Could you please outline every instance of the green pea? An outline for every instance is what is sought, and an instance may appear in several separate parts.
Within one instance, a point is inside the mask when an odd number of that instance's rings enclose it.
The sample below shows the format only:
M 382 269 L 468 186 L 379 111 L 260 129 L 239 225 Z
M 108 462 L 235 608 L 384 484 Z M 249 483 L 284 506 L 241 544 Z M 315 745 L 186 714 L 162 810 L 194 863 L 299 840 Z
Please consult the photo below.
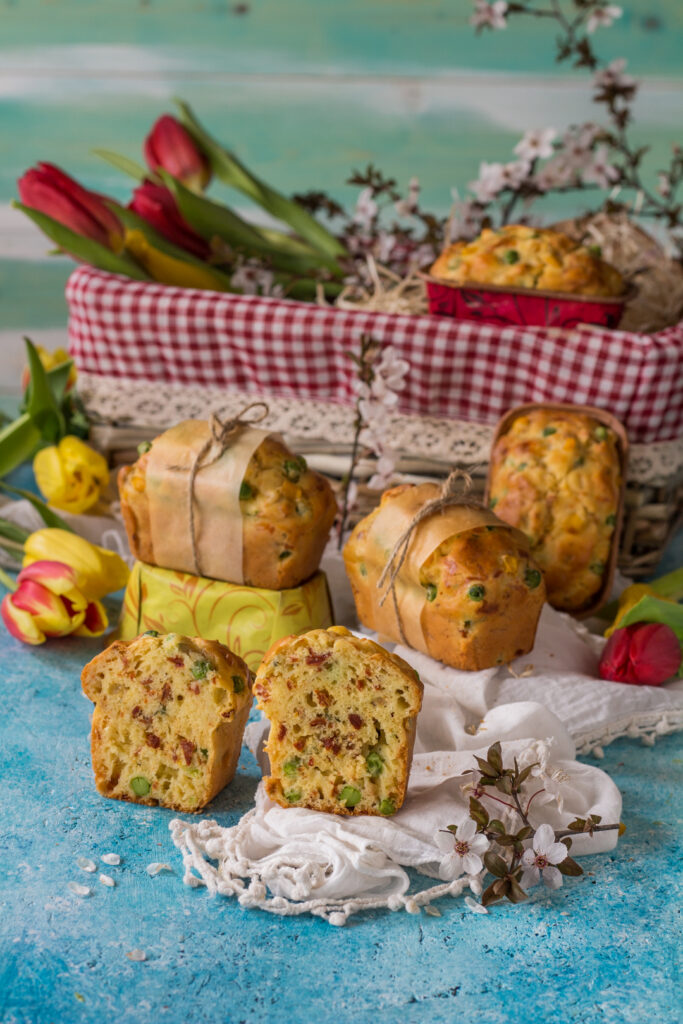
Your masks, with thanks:
M 604 574 L 605 568 L 605 563 L 601 562 L 597 562 L 590 565 L 590 571 L 600 576 Z
M 602 441 L 606 439 L 608 435 L 608 429 L 603 425 L 598 425 L 594 431 L 594 435 L 597 440 Z
M 491 532 L 496 531 L 497 527 L 493 525 L 487 525 L 485 528 L 487 532 Z
M 136 776 L 130 780 L 130 787 L 136 796 L 142 796 L 146 795 L 150 792 L 151 786 L 149 781 L 146 777 L 140 776 Z
M 366 765 L 369 775 L 374 778 L 379 776 L 384 771 L 384 762 L 380 755 L 377 752 L 373 751 L 366 757 Z
M 283 773 L 286 777 L 291 778 L 297 775 L 300 759 L 299 757 L 293 757 L 283 763 Z
M 292 551 L 290 550 L 284 550 L 279 553 L 278 558 L 280 560 L 284 560 L 288 558 L 292 555 Z
M 485 587 L 480 584 L 473 584 L 468 590 L 468 597 L 473 600 L 480 601 L 484 599 L 486 592 Z
M 380 802 L 379 807 L 379 813 L 386 816 L 394 814 L 396 810 L 395 804 L 393 800 L 388 798 L 385 798 Z
M 150 629 L 141 634 L 143 636 L 157 637 L 160 635 L 159 631 L 152 629 Z
M 239 500 L 247 501 L 253 498 L 255 494 L 254 488 L 247 482 L 243 481 L 241 484 L 239 494 Z
M 600 245 L 595 244 L 587 247 L 590 254 L 599 259 L 602 258 L 602 249 Z
M 302 471 L 298 460 L 285 460 L 283 468 L 283 473 L 286 478 L 292 482 L 298 482 Z
M 144 441 L 137 445 L 137 451 L 139 457 L 147 453 L 152 447 L 152 443 L 148 441 Z
M 546 426 L 542 432 L 543 437 L 551 436 L 557 432 L 557 428 L 550 426 Z
M 494 497 L 489 500 L 489 506 L 492 510 L 496 506 L 499 500 L 497 497 Z
M 433 602 L 437 595 L 437 587 L 434 583 L 429 583 L 425 585 L 426 597 L 427 602 Z
M 200 680 L 205 679 L 207 674 L 213 668 L 212 664 L 207 660 L 203 659 L 192 662 L 192 673 L 195 679 Z
M 339 801 L 345 804 L 346 808 L 353 808 L 361 801 L 361 793 L 355 786 L 347 785 L 342 790 L 339 796 Z
M 573 464 L 572 469 L 576 469 L 582 467 L 585 463 L 585 456 L 579 456 Z
M 507 251 L 506 251 L 503 258 L 505 262 L 511 265 L 516 264 L 520 260 L 520 256 L 517 250 L 512 249 Z
M 361 563 L 359 566 L 359 572 L 362 577 L 367 577 L 367 569 L 365 564 Z
M 200 748 L 200 752 L 204 759 L 208 759 L 208 749 L 206 748 Z
M 524 582 L 529 589 L 536 589 L 540 584 L 542 580 L 542 575 L 539 570 L 531 568 L 527 568 L 524 575 Z
M 284 794 L 286 799 L 290 804 L 300 801 L 302 797 L 302 792 L 298 789 L 290 790 Z
M 617 519 L 616 514 L 612 513 L 606 517 L 605 524 L 609 526 L 615 526 Z
M 235 693 L 239 693 L 243 692 L 244 688 L 244 681 L 242 677 L 238 675 L 234 675 L 230 678 L 232 678 L 233 685 L 233 689 Z

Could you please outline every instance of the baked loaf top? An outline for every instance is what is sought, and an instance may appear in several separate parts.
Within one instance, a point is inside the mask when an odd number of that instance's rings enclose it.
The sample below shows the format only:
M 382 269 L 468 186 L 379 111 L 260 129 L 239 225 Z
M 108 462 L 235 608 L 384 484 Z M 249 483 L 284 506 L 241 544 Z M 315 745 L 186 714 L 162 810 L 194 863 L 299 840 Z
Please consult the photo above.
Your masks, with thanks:
M 245 663 L 221 643 L 174 634 L 159 635 L 151 631 L 129 642 L 117 641 L 84 666 L 81 677 L 84 694 L 95 703 L 91 736 L 92 760 L 97 790 L 105 796 L 149 805 L 158 804 L 181 811 L 199 811 L 233 778 L 241 747 L 242 736 L 251 705 L 251 675 Z
M 336 512 L 336 504 L 330 483 L 319 474 L 309 470 L 303 457 L 294 455 L 282 442 L 267 435 L 251 455 L 239 487 L 239 507 L 242 530 L 242 579 L 229 579 L 216 565 L 216 559 L 210 552 L 201 568 L 202 575 L 269 589 L 280 590 L 297 586 L 317 570 Z M 132 553 L 142 561 L 168 568 L 196 572 L 194 565 L 178 564 L 183 559 L 171 558 L 176 564 L 164 564 L 168 558 L 155 553 L 147 480 L 147 470 L 151 452 L 146 452 L 130 467 L 122 467 L 118 478 L 122 512 Z M 187 503 L 169 500 L 165 512 L 169 531 L 189 534 Z M 221 511 L 195 497 L 195 530 L 201 533 L 203 522 L 213 518 L 214 532 L 221 533 Z M 226 519 L 222 531 L 223 537 L 229 537 L 235 528 L 231 520 Z
M 431 275 L 460 284 L 483 284 L 560 292 L 599 297 L 618 297 L 624 292 L 624 280 L 616 269 L 601 259 L 599 253 L 558 231 L 521 225 L 508 225 L 498 230 L 486 229 L 472 242 L 457 242 L 445 250 L 431 267 Z
M 380 505 L 355 527 L 344 549 L 344 559 L 361 622 L 396 641 L 403 641 L 450 666 L 466 670 L 478 670 L 505 663 L 528 652 L 533 646 L 537 622 L 546 595 L 542 575 L 530 553 L 527 539 L 484 508 L 450 507 L 417 525 L 395 583 L 402 635 L 390 593 L 380 605 L 386 587 L 378 588 L 378 580 L 400 535 L 417 512 L 440 493 L 436 484 L 404 485 L 383 493 Z
M 341 626 L 282 639 L 271 648 L 258 671 L 254 687 L 258 705 L 272 723 L 266 749 L 270 762 L 270 775 L 264 779 L 268 796 L 283 807 L 300 806 L 330 813 L 392 815 L 403 803 L 408 779 L 418 711 L 421 706 L 423 687 L 416 672 L 404 661 L 368 639 L 359 639 Z
M 589 415 L 569 410 L 538 409 L 519 416 L 496 442 L 492 451 L 489 474 L 489 502 L 501 519 L 520 529 L 530 540 L 532 553 L 544 572 L 549 603 L 561 610 L 580 612 L 590 605 L 603 587 L 604 577 L 610 558 L 620 500 L 621 474 L 618 440 L 613 430 Z

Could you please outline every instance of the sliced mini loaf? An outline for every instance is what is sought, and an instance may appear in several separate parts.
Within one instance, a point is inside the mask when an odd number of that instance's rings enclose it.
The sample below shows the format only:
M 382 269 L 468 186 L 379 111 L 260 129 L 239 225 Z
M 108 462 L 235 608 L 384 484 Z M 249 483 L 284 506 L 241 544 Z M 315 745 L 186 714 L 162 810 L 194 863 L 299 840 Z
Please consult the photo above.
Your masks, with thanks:
M 267 745 L 271 775 L 264 780 L 269 798 L 285 807 L 298 806 L 332 813 L 390 815 L 400 808 L 406 793 L 418 712 L 421 706 L 423 687 L 416 672 L 405 662 L 368 639 L 358 638 L 342 627 L 333 627 L 283 639 L 272 647 L 258 671 L 253 689 L 259 705 L 272 724 Z
M 95 703 L 91 740 L 92 760 L 97 790 L 105 796 L 145 804 L 158 804 L 181 811 L 198 811 L 233 779 L 251 703 L 251 675 L 245 663 L 221 643 L 174 634 L 159 635 L 151 631 L 129 642 L 116 641 L 84 667 L 81 678 L 85 695 Z

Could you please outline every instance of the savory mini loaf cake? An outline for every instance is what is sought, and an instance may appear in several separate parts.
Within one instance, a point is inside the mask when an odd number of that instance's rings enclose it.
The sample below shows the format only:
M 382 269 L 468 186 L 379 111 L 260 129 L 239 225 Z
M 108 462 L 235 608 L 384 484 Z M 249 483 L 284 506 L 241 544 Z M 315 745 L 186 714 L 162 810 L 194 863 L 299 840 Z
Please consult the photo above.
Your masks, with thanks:
M 377 587 L 396 541 L 423 507 L 440 494 L 435 483 L 416 486 L 402 485 L 383 493 L 380 505 L 356 525 L 343 551 L 360 621 L 369 628 L 423 652 L 444 663 L 463 670 L 479 670 L 506 663 L 532 650 L 537 624 L 545 596 L 544 580 L 536 562 L 530 557 L 527 539 L 482 507 L 451 506 L 422 521 L 414 530 L 405 558 L 395 579 L 395 604 L 391 593 L 380 603 L 387 586 Z
M 337 626 L 283 639 L 271 648 L 259 669 L 254 686 L 257 704 L 272 723 L 266 749 L 270 762 L 270 775 L 264 779 L 268 796 L 283 807 L 298 806 L 338 814 L 392 815 L 403 804 L 411 762 L 417 714 L 421 706 L 423 687 L 416 672 L 405 662 L 368 639 L 359 639 L 345 629 Z
M 581 411 L 537 408 L 520 414 L 497 440 L 492 450 L 489 474 L 489 504 L 500 518 L 519 529 L 529 538 L 533 555 L 544 572 L 549 603 L 560 610 L 579 613 L 589 607 L 603 587 L 617 525 L 622 477 L 617 435 L 609 426 Z
M 121 468 L 118 479 L 122 513 L 132 554 L 144 562 L 257 587 L 278 590 L 295 587 L 308 578 L 317 570 L 336 512 L 336 504 L 332 489 L 324 477 L 308 469 L 305 459 L 292 453 L 282 442 L 267 435 L 252 454 L 241 481 L 237 481 L 241 519 L 242 579 L 230 578 L 216 568 L 215 543 L 200 571 L 191 564 L 171 564 L 156 551 L 151 520 L 147 470 L 152 451 L 145 452 L 133 466 Z M 221 530 L 221 495 L 214 493 L 209 499 L 196 501 L 194 529 L 200 532 L 211 519 L 214 533 L 222 544 L 233 535 L 235 524 L 226 516 Z M 187 507 L 171 494 L 166 501 L 168 529 L 180 533 L 189 530 Z
M 459 284 L 480 284 L 571 293 L 585 296 L 608 297 L 620 296 L 624 290 L 624 281 L 617 270 L 600 258 L 594 247 L 587 247 L 559 231 L 520 225 L 507 225 L 498 230 L 485 228 L 473 242 L 457 242 L 445 250 L 431 267 L 430 275 Z
M 221 643 L 174 634 L 159 635 L 152 631 L 129 642 L 116 641 L 84 667 L 81 678 L 84 694 L 95 703 L 91 736 L 92 760 L 97 790 L 105 796 L 150 805 L 158 804 L 184 812 L 199 811 L 233 778 L 251 705 L 251 675 L 245 663 Z

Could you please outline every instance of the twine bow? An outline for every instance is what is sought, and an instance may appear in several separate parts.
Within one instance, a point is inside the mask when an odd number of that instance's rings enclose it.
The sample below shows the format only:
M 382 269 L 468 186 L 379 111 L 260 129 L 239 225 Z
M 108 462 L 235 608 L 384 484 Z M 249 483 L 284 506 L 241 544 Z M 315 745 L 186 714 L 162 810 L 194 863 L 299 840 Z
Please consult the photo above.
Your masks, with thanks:
M 210 465 L 219 459 L 235 440 L 236 435 L 246 428 L 251 427 L 263 421 L 269 415 L 269 407 L 264 401 L 248 403 L 233 417 L 223 422 L 217 413 L 211 413 L 209 420 L 209 437 L 195 457 L 190 470 L 189 482 L 188 515 L 195 575 L 202 575 L 199 559 L 195 527 L 194 502 L 194 491 L 197 472 L 202 468 L 204 458 L 214 448 L 213 457 L 204 465 Z M 246 419 L 246 414 L 253 409 L 260 409 L 261 413 Z
M 473 484 L 471 473 L 456 467 L 449 475 L 443 483 L 437 496 L 422 507 L 397 540 L 390 554 L 377 583 L 377 588 L 381 589 L 388 581 L 388 585 L 379 602 L 380 606 L 384 605 L 387 595 L 391 594 L 400 636 L 403 644 L 410 646 L 403 627 L 399 611 L 396 590 L 396 580 L 405 561 L 414 531 L 423 521 L 451 506 L 463 506 L 473 508 L 482 508 L 481 502 L 467 495 Z

